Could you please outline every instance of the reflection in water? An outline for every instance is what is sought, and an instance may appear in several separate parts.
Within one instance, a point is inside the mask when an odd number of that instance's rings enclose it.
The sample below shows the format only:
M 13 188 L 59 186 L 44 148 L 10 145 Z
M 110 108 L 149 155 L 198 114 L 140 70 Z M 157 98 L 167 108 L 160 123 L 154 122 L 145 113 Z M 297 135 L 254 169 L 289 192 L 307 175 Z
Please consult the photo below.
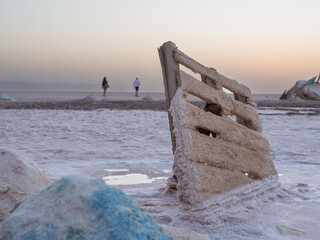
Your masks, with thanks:
M 106 184 L 113 185 L 126 185 L 143 184 L 152 183 L 157 180 L 159 180 L 168 179 L 165 177 L 149 178 L 147 175 L 138 173 L 133 173 L 135 174 L 117 175 L 115 175 L 103 177 L 103 181 L 104 180 Z

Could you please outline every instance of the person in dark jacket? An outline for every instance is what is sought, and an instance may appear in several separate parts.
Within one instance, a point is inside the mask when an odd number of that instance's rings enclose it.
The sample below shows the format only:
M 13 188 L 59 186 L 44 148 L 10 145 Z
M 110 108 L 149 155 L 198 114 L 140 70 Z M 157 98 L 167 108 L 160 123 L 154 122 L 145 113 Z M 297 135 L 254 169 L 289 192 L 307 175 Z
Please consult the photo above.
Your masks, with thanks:
M 106 91 L 108 87 L 109 89 L 109 85 L 107 80 L 106 77 L 104 77 L 102 82 L 103 94 L 104 98 L 106 95 Z

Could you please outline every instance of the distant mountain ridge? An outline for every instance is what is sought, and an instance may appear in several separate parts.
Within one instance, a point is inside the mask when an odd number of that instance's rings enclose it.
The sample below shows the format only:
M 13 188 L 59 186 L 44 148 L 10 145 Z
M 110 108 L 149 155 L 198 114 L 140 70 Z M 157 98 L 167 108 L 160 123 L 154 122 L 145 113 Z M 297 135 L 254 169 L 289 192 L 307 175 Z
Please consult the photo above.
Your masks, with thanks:
M 74 91 L 78 92 L 85 91 L 100 91 L 100 83 L 98 82 L 95 84 L 81 84 L 59 83 L 34 83 L 19 81 L 10 82 L 8 81 L 0 81 L 0 91 L 65 91 L 70 92 Z

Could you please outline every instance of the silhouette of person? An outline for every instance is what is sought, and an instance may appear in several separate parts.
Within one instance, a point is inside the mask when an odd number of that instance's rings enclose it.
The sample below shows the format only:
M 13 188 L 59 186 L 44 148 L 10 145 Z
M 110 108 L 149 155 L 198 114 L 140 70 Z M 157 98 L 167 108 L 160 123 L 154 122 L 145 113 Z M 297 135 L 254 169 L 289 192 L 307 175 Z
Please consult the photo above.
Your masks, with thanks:
M 104 98 L 106 95 L 106 91 L 108 87 L 109 89 L 109 85 L 107 80 L 106 77 L 104 77 L 102 82 L 103 94 Z
M 140 85 L 140 80 L 139 82 L 138 77 L 134 80 L 133 85 L 135 89 L 135 96 L 138 96 L 139 87 Z

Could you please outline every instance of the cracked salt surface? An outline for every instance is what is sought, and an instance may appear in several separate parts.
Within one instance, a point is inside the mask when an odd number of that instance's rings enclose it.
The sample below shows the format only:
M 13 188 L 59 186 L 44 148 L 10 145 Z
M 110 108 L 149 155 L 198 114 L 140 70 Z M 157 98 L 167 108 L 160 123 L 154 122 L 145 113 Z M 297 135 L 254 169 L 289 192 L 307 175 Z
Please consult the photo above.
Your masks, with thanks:
M 317 239 L 320 233 L 318 225 L 320 221 L 320 153 L 319 142 L 320 136 L 319 115 L 295 115 L 289 116 L 276 109 L 276 115 L 270 114 L 272 109 L 260 109 L 263 126 L 263 133 L 270 142 L 271 154 L 279 174 L 279 181 L 267 180 L 228 195 L 221 196 L 203 206 L 192 207 L 182 204 L 173 195 L 163 195 L 161 190 L 166 184 L 166 178 L 172 175 L 171 171 L 173 160 L 167 114 L 166 112 L 145 111 L 125 111 L 107 110 L 85 111 L 43 110 L 0 110 L 0 139 L 1 147 L 8 148 L 36 161 L 49 177 L 55 180 L 64 175 L 75 174 L 84 174 L 101 178 L 119 178 L 126 175 L 139 176 L 149 182 L 136 181 L 127 177 L 128 181 L 120 183 L 115 182 L 115 186 L 123 190 L 158 222 L 176 226 L 188 227 L 200 233 L 207 233 L 213 239 Z M 282 235 L 276 227 L 280 224 L 303 230 L 305 235 Z M 298 110 L 294 108 L 282 110 L 285 112 Z

